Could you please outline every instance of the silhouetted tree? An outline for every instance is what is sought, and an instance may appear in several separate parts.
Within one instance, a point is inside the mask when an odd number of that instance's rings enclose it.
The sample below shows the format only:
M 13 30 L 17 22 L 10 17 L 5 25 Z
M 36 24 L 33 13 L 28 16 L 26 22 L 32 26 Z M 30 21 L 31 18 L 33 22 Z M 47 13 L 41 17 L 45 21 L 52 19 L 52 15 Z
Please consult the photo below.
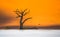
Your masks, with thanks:
M 18 16 L 16 18 L 20 17 L 20 29 L 23 29 L 23 25 L 27 20 L 31 19 L 31 17 L 27 18 L 24 20 L 23 21 L 23 17 L 29 12 L 25 12 L 28 10 L 26 9 L 22 11 L 19 11 L 19 9 L 15 9 L 17 10 L 13 12 L 17 12 L 16 13 Z

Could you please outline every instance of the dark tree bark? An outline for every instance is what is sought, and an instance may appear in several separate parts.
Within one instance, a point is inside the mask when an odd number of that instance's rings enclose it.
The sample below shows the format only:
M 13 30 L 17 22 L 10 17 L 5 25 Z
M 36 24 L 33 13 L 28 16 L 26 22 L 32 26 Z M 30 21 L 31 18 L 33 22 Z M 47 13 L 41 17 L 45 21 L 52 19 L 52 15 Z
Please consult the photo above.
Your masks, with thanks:
M 23 29 L 23 21 L 22 23 L 23 19 L 23 14 L 22 12 L 20 19 L 20 29 Z

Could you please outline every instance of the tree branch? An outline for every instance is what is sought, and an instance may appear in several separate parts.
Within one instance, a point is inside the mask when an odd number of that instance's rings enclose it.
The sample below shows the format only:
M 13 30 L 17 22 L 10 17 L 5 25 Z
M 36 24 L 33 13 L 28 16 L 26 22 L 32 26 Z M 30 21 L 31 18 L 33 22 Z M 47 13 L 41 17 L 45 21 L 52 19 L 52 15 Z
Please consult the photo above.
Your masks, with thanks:
M 26 10 L 27 12 L 27 9 L 26 9 L 22 11 L 21 10 L 21 14 L 23 14 L 23 16 Z
M 21 17 L 21 14 L 20 12 L 19 9 L 16 9 L 16 11 L 13 11 L 16 12 L 16 14 L 18 15 L 16 18 Z M 20 13 L 20 14 L 19 13 Z
M 31 17 L 26 19 L 22 22 L 24 23 L 28 20 L 32 18 Z
M 15 18 L 17 18 L 22 16 L 18 16 Z
M 26 8 L 23 12 L 27 11 L 27 10 Z
M 27 13 L 31 11 L 29 9 L 29 11 L 24 13 L 24 17 L 26 14 L 29 14 Z
M 19 9 L 17 8 L 15 12 L 19 12 L 20 13 Z
M 29 13 L 27 12 L 24 14 L 24 16 Z

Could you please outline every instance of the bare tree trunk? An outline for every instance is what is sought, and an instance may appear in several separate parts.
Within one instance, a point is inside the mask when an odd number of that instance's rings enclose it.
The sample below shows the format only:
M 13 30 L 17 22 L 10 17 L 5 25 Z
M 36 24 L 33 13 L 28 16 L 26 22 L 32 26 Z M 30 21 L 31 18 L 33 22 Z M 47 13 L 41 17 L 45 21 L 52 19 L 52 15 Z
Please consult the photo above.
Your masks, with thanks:
M 21 24 L 20 27 L 20 29 L 23 29 L 23 24 Z
M 22 23 L 23 17 L 23 12 L 22 15 L 20 18 L 20 29 L 23 29 L 23 21 Z

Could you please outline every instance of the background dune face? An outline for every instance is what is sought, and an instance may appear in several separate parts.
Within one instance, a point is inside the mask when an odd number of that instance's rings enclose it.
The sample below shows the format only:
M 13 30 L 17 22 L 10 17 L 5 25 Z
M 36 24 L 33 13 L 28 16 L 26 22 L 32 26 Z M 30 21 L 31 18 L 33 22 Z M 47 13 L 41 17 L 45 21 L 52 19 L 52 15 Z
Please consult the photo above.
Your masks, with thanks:
M 0 25 L 3 25 L 12 21 L 13 19 L 13 18 L 7 15 L 5 11 L 1 10 L 0 11 Z
M 30 13 L 25 17 L 27 17 L 31 16 L 32 18 L 32 19 L 28 21 L 23 25 L 34 26 L 48 26 L 54 24 L 60 24 L 60 1 L 58 0 L 0 0 L 0 4 L 1 8 L 6 8 L 4 9 L 10 12 L 8 13 L 6 12 L 8 16 L 11 14 L 9 13 L 13 13 L 10 15 L 14 17 L 16 16 L 12 11 L 13 11 L 17 8 L 19 8 L 21 10 L 22 8 L 22 10 L 27 8 L 30 9 Z M 18 20 L 20 19 L 16 20 L 13 22 L 8 24 L 16 24 L 14 23 L 19 24 L 19 21 Z M 8 17 L 6 18 L 6 15 L 4 18 L 8 19 L 7 20 L 7 21 L 10 20 L 10 17 Z M 13 15 L 14 15 L 15 16 L 13 16 Z M 16 18 L 14 18 L 14 19 L 15 19 Z M 18 22 L 17 23 L 17 21 L 18 21 Z M 1 22 L 0 21 L 0 23 L 1 23 Z M 38 25 L 39 24 L 41 25 Z

